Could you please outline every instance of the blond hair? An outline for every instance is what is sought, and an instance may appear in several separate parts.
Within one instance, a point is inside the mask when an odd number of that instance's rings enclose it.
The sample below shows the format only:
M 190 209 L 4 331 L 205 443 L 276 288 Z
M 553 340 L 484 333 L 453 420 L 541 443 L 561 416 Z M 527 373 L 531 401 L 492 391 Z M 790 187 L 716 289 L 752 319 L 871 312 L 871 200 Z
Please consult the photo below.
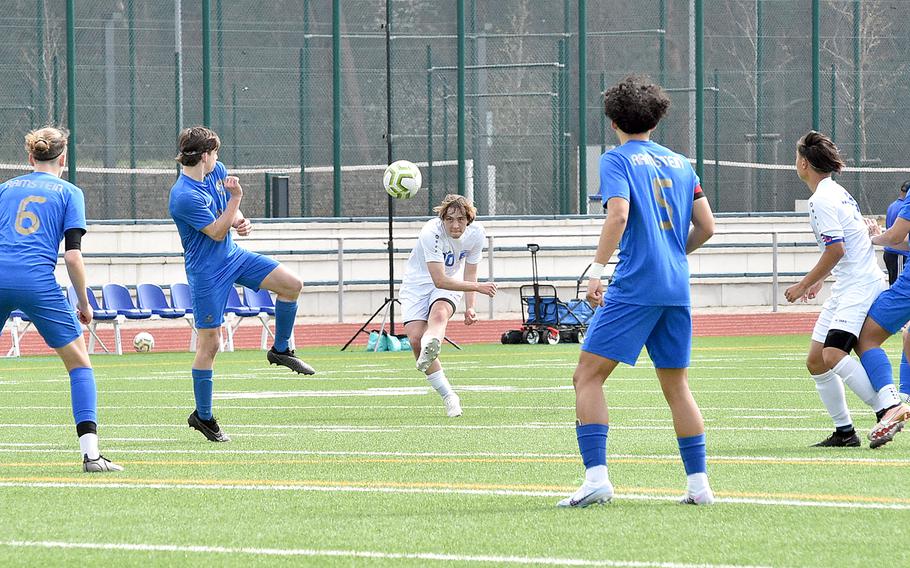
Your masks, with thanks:
M 46 126 L 39 129 L 33 130 L 25 135 L 25 148 L 29 155 L 33 157 L 36 161 L 50 161 L 56 159 L 66 150 L 69 132 L 64 129 L 51 126 Z
M 464 196 L 456 194 L 447 194 L 438 207 L 434 207 L 433 211 L 437 214 L 440 219 L 444 219 L 447 214 L 453 209 L 459 210 L 464 213 L 467 219 L 467 224 L 470 225 L 476 217 L 477 213 L 476 209 L 470 200 Z

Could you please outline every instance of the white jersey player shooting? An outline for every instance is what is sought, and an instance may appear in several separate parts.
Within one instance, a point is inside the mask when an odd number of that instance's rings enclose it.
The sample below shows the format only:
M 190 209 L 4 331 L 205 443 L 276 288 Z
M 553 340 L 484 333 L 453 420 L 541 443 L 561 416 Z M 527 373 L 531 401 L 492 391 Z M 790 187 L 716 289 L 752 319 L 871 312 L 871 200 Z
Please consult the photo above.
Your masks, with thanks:
M 476 210 L 469 200 L 463 196 L 450 194 L 434 210 L 438 215 L 423 226 L 416 244 L 409 257 L 400 289 L 404 326 L 417 362 L 417 369 L 426 374 L 428 381 L 442 398 L 448 417 L 456 417 L 462 414 L 459 397 L 451 388 L 438 358 L 448 321 L 454 314 L 464 294 L 465 298 L 464 324 L 472 325 L 477 318 L 474 306 L 477 292 L 492 297 L 496 294 L 496 284 L 491 282 L 477 282 L 477 268 L 482 258 L 482 250 L 486 239 L 483 227 L 475 222 Z
M 864 220 L 856 202 L 846 190 L 831 178 L 832 174 L 841 170 L 844 165 L 833 142 L 825 135 L 810 130 L 797 144 L 796 167 L 798 175 L 807 185 L 812 195 L 808 202 L 810 223 L 822 254 L 813 268 L 798 283 L 785 290 L 785 297 L 790 302 L 812 299 L 818 294 L 826 277 L 831 274 L 836 280 L 814 328 L 806 364 L 822 400 L 835 425 L 835 433 L 814 446 L 829 447 L 860 446 L 860 440 L 856 434 L 847 405 L 842 381 L 875 411 L 884 408 L 862 365 L 849 355 L 855 346 L 869 308 L 878 295 L 887 288 L 883 272 L 878 266 L 869 236 L 872 229 Z

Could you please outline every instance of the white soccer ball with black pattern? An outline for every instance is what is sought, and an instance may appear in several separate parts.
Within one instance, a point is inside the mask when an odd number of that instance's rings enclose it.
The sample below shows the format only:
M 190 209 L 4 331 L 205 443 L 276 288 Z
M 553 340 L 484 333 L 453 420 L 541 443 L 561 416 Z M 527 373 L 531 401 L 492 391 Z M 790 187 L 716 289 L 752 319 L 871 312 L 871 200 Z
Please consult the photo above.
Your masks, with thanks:
M 133 346 L 136 352 L 149 352 L 153 350 L 154 346 L 154 338 L 149 332 L 141 332 L 136 334 L 133 340 Z
M 397 199 L 408 199 L 414 196 L 420 189 L 422 182 L 422 176 L 418 167 L 412 162 L 405 160 L 398 160 L 389 165 L 385 170 L 383 177 L 383 185 L 388 194 Z

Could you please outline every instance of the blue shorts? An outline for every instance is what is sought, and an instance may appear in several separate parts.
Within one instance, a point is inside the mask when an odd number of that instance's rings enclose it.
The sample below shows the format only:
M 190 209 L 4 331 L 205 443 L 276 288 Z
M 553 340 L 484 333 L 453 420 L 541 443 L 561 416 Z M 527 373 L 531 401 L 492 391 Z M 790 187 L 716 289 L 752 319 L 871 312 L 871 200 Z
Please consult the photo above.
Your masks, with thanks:
M 891 334 L 897 333 L 910 319 L 910 287 L 900 285 L 903 279 L 899 279 L 893 286 L 880 294 L 872 304 L 868 312 L 869 317 Z
M 195 275 L 188 274 L 188 281 L 192 295 L 195 327 L 201 329 L 216 328 L 222 325 L 230 288 L 237 284 L 258 290 L 262 281 L 280 264 L 272 258 L 239 248 L 215 274 Z
M 18 309 L 25 313 L 31 321 L 48 346 L 55 349 L 64 347 L 76 339 L 82 337 L 82 328 L 76 317 L 75 310 L 69 303 L 59 287 L 39 291 L 33 290 L 22 290 L 0 289 L 0 327 L 4 324 L 13 310 Z
M 636 305 L 614 302 L 610 302 L 597 309 L 589 325 L 582 349 L 587 352 L 634 366 L 643 347 L 647 347 L 648 353 L 656 368 L 688 368 L 690 361 L 692 326 L 690 308 L 686 306 L 662 306 Z

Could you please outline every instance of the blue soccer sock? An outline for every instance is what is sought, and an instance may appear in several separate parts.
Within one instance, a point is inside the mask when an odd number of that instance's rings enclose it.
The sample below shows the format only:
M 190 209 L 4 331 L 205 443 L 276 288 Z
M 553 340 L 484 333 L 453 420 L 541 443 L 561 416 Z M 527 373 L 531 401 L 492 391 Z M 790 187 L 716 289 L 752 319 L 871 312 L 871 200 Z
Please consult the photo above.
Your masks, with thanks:
M 292 302 L 277 300 L 275 304 L 275 335 L 274 350 L 282 353 L 288 349 L 288 342 L 293 330 L 297 312 L 298 305 L 296 301 Z
M 88 421 L 93 423 L 97 423 L 96 411 L 97 397 L 93 368 L 83 367 L 73 369 L 69 372 L 71 392 L 71 402 L 74 419 L 76 424 Z
M 212 420 L 213 378 L 213 370 L 192 369 L 193 386 L 197 413 L 200 419 L 205 420 Z
M 868 376 L 873 388 L 876 392 L 889 385 L 893 385 L 893 377 L 891 364 L 884 350 L 880 348 L 875 348 L 867 351 L 860 357 L 860 361 Z
M 908 362 L 906 355 L 902 353 L 899 374 L 899 389 L 902 394 L 910 395 L 910 362 Z
M 706 448 L 705 433 L 693 436 L 677 438 L 680 453 L 684 466 L 687 475 L 702 473 L 706 473 Z
M 576 424 L 576 432 L 579 448 L 585 467 L 589 469 L 598 466 L 606 466 L 606 450 L 609 424 Z

